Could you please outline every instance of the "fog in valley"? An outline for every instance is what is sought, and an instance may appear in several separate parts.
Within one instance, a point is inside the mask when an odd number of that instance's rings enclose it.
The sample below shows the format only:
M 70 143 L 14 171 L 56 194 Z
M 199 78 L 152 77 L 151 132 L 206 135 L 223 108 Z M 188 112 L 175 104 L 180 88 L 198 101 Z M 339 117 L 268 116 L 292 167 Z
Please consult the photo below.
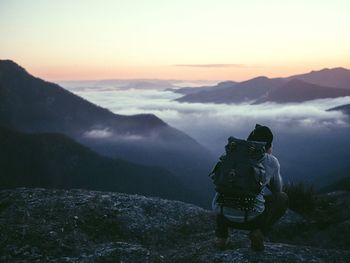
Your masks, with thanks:
M 167 82 L 163 90 L 159 85 L 154 90 L 148 85 L 146 89 L 139 85 L 128 85 L 125 80 L 121 86 L 101 82 L 96 86 L 97 82 L 71 83 L 59 83 L 66 88 L 78 95 L 117 114 L 129 115 L 143 113 L 153 113 L 170 125 L 188 134 L 218 157 L 223 153 L 224 146 L 229 136 L 233 136 L 245 139 L 256 123 L 269 126 L 275 135 L 274 144 L 274 154 L 279 158 L 283 175 L 286 181 L 297 181 L 301 180 L 313 183 L 323 183 L 319 178 L 331 175 L 349 166 L 347 153 L 350 146 L 349 134 L 350 128 L 349 117 L 339 111 L 326 111 L 329 109 L 341 105 L 350 103 L 350 97 L 346 97 L 331 99 L 322 99 L 298 103 L 279 104 L 267 103 L 256 105 L 245 104 L 180 103 L 174 100 L 182 96 L 167 89 L 180 83 Z M 111 136 L 108 130 L 102 130 L 96 131 L 87 131 L 84 136 L 97 137 L 102 138 Z M 139 138 L 133 137 L 127 139 L 136 140 Z

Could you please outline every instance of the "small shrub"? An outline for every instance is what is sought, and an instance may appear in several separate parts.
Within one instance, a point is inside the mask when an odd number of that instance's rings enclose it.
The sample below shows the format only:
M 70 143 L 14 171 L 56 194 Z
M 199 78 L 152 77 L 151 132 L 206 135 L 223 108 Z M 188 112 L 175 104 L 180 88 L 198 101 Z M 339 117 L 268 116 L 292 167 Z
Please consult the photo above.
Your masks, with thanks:
M 300 182 L 298 183 L 290 183 L 285 185 L 284 188 L 284 192 L 286 192 L 289 198 L 289 208 L 294 211 L 301 214 L 307 214 L 311 212 L 315 209 L 316 205 L 317 197 L 316 192 L 315 192 L 313 187 L 309 185 L 305 185 L 307 184 Z

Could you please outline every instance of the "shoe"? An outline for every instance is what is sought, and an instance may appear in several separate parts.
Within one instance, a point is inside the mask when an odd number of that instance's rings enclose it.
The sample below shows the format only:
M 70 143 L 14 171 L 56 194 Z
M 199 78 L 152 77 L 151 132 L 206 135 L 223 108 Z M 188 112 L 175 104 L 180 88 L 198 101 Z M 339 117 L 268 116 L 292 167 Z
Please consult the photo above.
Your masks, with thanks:
M 226 238 L 217 238 L 215 242 L 215 247 L 220 250 L 225 250 L 227 247 L 228 243 L 228 239 Z
M 252 250 L 257 251 L 262 251 L 265 249 L 264 242 L 264 236 L 260 229 L 258 229 L 251 231 L 249 234 L 249 238 L 251 241 L 251 246 Z

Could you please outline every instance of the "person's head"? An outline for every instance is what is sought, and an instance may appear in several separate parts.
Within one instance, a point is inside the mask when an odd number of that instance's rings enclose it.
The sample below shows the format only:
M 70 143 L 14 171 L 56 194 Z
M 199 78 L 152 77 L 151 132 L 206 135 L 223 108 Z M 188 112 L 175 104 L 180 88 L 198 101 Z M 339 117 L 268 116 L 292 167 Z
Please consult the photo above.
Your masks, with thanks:
M 272 151 L 272 147 L 273 135 L 271 131 L 267 126 L 263 126 L 258 124 L 256 124 L 255 128 L 249 135 L 247 139 L 249 141 L 253 141 L 266 142 L 265 148 L 266 150 L 266 152 L 271 153 Z

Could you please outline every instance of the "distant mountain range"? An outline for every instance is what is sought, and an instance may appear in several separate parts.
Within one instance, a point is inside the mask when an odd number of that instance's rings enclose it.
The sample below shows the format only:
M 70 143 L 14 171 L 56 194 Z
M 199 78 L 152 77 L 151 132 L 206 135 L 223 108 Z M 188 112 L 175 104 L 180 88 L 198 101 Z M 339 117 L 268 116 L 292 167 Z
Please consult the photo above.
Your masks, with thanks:
M 290 76 L 291 77 L 285 78 L 288 80 L 297 79 L 302 80 L 306 82 L 318 85 L 336 88 L 346 89 L 350 89 L 350 70 L 340 67 L 330 69 L 326 68 L 318 71 L 312 71 L 309 73 Z
M 66 88 L 74 90 L 83 88 L 84 89 L 88 88 L 97 89 L 95 88 L 102 89 L 116 90 L 135 89 L 159 89 L 159 90 L 176 88 L 176 86 L 171 83 L 171 80 L 149 79 L 109 79 L 105 80 L 86 80 L 78 81 L 80 80 L 72 81 L 59 81 L 56 83 Z
M 228 87 L 230 87 L 238 83 L 237 82 L 231 81 L 230 81 L 219 82 L 216 86 L 209 86 L 193 87 L 175 88 L 171 88 L 166 90 L 186 95 L 197 93 L 199 91 L 208 91 L 224 89 Z
M 297 79 L 292 79 L 280 87 L 272 89 L 264 95 L 265 96 L 257 100 L 255 103 L 270 102 L 284 103 L 293 102 L 300 102 L 317 99 L 328 98 L 334 98 L 339 97 L 350 96 L 350 89 L 331 88 L 319 85 L 308 83 L 304 81 Z
M 317 179 L 314 183 L 314 184 L 318 191 L 323 192 L 327 192 L 339 190 L 343 190 L 350 191 L 350 166 L 348 165 L 344 167 L 334 171 L 331 173 L 327 175 L 321 177 Z
M 330 185 L 325 187 L 320 190 L 320 192 L 328 192 L 341 191 L 345 191 L 350 192 L 350 173 L 348 173 L 349 176 L 342 178 L 335 182 L 330 184 Z
M 86 147 L 61 134 L 40 133 L 34 134 L 27 134 L 0 127 L 0 188 L 4 189 L 15 187 L 38 187 L 67 189 L 78 188 L 143 194 L 151 196 L 159 196 L 171 199 L 176 199 L 186 201 L 190 201 L 194 200 L 199 202 L 199 198 L 192 192 L 184 187 L 178 178 L 169 172 L 163 169 L 155 167 L 149 167 L 121 160 L 102 157 Z
M 159 166 L 175 174 L 187 185 L 204 195 L 209 199 L 211 186 L 209 180 L 205 176 L 215 160 L 209 152 L 188 135 L 170 126 L 152 114 L 143 114 L 128 116 L 114 114 L 108 110 L 95 105 L 79 97 L 55 84 L 34 77 L 21 67 L 12 61 L 8 60 L 0 60 L 0 126 L 24 132 L 37 133 L 47 132 L 64 134 L 96 151 L 100 154 L 114 158 L 123 159 L 144 165 Z
M 253 101 L 263 96 L 271 89 L 277 88 L 285 82 L 281 79 L 271 79 L 264 77 L 259 77 L 246 81 L 238 83 L 233 83 L 222 88 L 219 88 L 220 84 L 204 91 L 201 91 L 187 95 L 176 100 L 182 102 L 199 102 L 206 103 L 204 102 L 225 103 L 236 103 Z M 200 90 L 200 88 L 197 89 Z
M 272 102 L 281 103 L 301 102 L 311 100 L 325 98 L 333 98 L 337 97 L 350 96 L 350 70 L 342 68 L 335 68 L 333 69 L 324 69 L 319 71 L 315 71 L 305 74 L 297 75 L 285 78 L 275 78 L 271 79 L 266 77 L 259 77 L 249 80 L 237 83 L 224 82 L 229 84 L 222 87 L 221 83 L 215 86 L 207 87 L 187 88 L 180 89 L 176 91 L 185 95 L 176 101 L 185 102 L 216 103 L 240 103 L 244 102 L 257 104 L 256 103 Z

